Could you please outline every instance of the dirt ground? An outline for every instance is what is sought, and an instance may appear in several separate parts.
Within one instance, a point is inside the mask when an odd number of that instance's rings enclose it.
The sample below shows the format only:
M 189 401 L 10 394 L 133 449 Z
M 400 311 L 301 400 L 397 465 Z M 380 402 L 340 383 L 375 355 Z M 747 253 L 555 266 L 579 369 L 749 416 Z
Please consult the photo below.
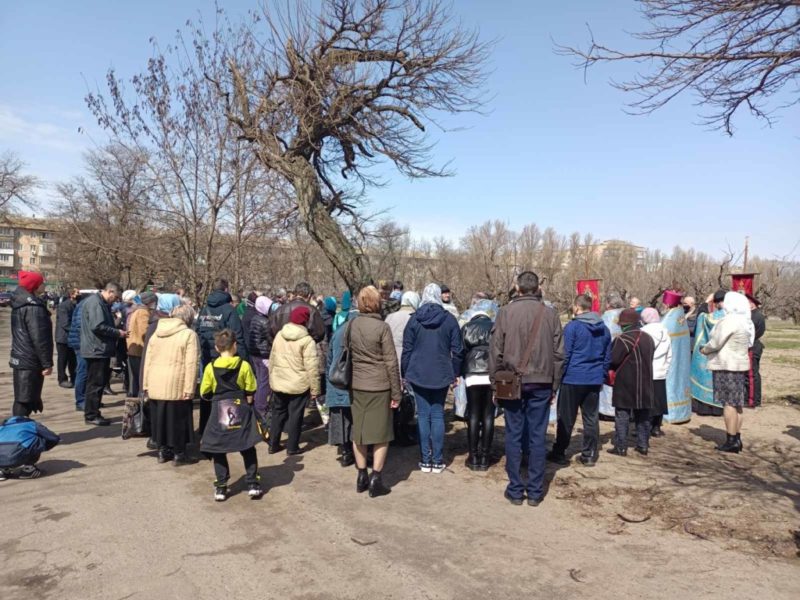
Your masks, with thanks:
M 486 473 L 473 473 L 464 468 L 466 449 L 463 423 L 449 421 L 446 445 L 449 468 L 441 475 L 419 473 L 415 448 L 392 448 L 385 476 L 394 492 L 378 500 L 354 493 L 355 471 L 339 467 L 319 425 L 302 436 L 310 451 L 300 456 L 269 455 L 259 446 L 260 473 L 268 494 L 254 502 L 242 493 L 242 461 L 232 456 L 235 495 L 222 505 L 212 502 L 213 468 L 206 462 L 180 468 L 158 464 L 143 440 L 120 440 L 121 394 L 107 399 L 105 413 L 116 422 L 109 428 L 88 428 L 73 407 L 71 391 L 58 388 L 53 377 L 45 384 L 43 423 L 62 436 L 62 443 L 39 462 L 47 476 L 37 480 L 0 482 L 3 524 L 0 536 L 0 599 L 198 599 L 232 597 L 319 599 L 336 598 L 463 599 L 520 597 L 567 598 L 797 598 L 800 584 L 800 384 L 794 359 L 800 360 L 800 330 L 784 327 L 768 338 L 764 365 L 766 406 L 745 414 L 742 455 L 720 455 L 713 445 L 725 437 L 721 419 L 695 417 L 686 425 L 666 427 L 666 437 L 654 440 L 650 456 L 621 458 L 603 453 L 596 469 L 574 465 L 548 471 L 549 491 L 539 508 L 510 506 L 503 498 L 502 419 L 495 445 L 499 461 Z M 11 372 L 4 358 L 0 363 L 0 415 L 9 415 L 12 398 Z M 8 308 L 0 312 L 0 357 L 9 355 Z M 611 423 L 601 423 L 604 449 L 609 447 Z

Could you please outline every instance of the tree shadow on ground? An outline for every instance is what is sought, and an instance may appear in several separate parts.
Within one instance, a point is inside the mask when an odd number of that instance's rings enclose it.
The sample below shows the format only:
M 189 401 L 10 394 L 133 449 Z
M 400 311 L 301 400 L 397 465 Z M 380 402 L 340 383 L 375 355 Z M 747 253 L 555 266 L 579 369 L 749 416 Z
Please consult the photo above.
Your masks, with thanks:
M 800 441 L 800 426 L 788 425 L 786 430 L 782 434 L 790 436 Z
M 87 426 L 88 428 L 83 430 L 63 433 L 59 434 L 61 438 L 61 444 L 66 445 L 83 442 L 95 439 L 109 439 L 121 437 L 121 432 L 120 425 L 122 421 L 122 417 L 115 417 L 110 419 L 111 424 L 108 426 Z

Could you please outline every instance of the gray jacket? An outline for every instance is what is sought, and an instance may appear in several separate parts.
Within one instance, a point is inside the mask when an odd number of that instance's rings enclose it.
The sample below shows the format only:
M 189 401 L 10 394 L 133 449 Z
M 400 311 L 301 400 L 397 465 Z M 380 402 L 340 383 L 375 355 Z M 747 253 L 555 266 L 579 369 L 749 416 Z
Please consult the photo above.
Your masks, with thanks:
M 83 301 L 81 307 L 80 349 L 82 357 L 87 359 L 100 358 L 110 358 L 114 356 L 119 335 L 119 331 L 114 327 L 114 322 L 110 307 L 99 293 L 90 296 Z

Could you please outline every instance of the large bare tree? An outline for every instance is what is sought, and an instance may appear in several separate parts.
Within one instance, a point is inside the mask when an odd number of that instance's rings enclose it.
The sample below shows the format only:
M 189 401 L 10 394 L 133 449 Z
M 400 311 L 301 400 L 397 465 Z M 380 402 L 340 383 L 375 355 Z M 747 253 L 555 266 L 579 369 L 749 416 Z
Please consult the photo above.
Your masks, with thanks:
M 30 194 L 41 185 L 39 179 L 33 175 L 25 173 L 25 164 L 13 153 L 8 151 L 0 155 L 0 216 L 7 213 L 20 205 L 32 206 L 36 203 Z
M 696 92 L 705 123 L 733 135 L 733 117 L 741 108 L 768 122 L 774 110 L 795 105 L 800 101 L 800 89 L 797 85 L 800 74 L 800 0 L 637 0 L 650 28 L 633 36 L 650 46 L 640 51 L 614 49 L 592 38 L 588 49 L 558 46 L 559 52 L 579 57 L 581 66 L 586 68 L 599 63 L 633 61 L 643 64 L 646 70 L 632 80 L 614 83 L 615 87 L 638 96 L 629 106 L 636 113 L 651 113 L 687 90 Z
M 479 41 L 477 33 L 463 29 L 449 12 L 451 5 L 428 0 L 323 0 L 318 14 L 309 3 L 290 3 L 283 12 L 273 3 L 264 3 L 262 12 L 253 14 L 251 22 L 222 32 L 227 41 L 227 75 L 208 74 L 217 85 L 231 122 L 237 126 L 241 137 L 252 143 L 263 166 L 280 174 L 293 188 L 299 217 L 309 233 L 351 288 L 356 288 L 372 279 L 368 262 L 348 224 L 358 226 L 360 202 L 366 187 L 382 183 L 375 166 L 381 162 L 390 162 L 404 175 L 412 178 L 444 176 L 450 171 L 432 163 L 427 128 L 445 116 L 481 109 L 490 44 Z

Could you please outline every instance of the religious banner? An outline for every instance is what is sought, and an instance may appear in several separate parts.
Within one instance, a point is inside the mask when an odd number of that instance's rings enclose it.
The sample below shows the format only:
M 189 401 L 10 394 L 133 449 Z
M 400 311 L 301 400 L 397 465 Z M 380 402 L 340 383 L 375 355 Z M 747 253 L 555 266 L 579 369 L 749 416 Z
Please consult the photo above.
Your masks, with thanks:
M 754 284 L 755 276 L 759 273 L 741 273 L 737 274 L 731 274 L 732 285 L 731 287 L 732 291 L 738 292 L 750 295 L 752 296 L 754 291 Z
M 592 310 L 599 313 L 601 308 L 600 299 L 600 285 L 601 279 L 582 279 L 576 281 L 576 293 L 579 295 L 588 295 L 592 300 Z

